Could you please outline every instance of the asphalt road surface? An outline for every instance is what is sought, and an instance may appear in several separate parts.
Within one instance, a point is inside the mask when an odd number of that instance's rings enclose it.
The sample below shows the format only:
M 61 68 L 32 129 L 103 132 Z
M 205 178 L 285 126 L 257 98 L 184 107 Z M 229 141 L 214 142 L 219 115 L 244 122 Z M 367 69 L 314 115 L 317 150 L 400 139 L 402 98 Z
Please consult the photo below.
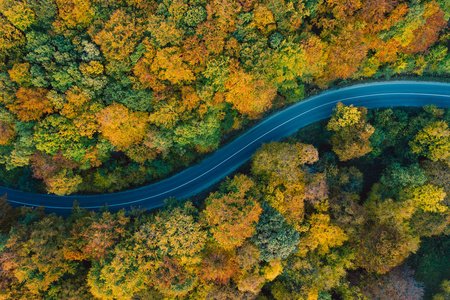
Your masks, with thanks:
M 217 151 L 197 165 L 189 168 L 167 179 L 140 188 L 117 193 L 87 196 L 60 196 L 41 194 L 36 194 L 0 187 L 0 195 L 7 193 L 7 199 L 13 206 L 31 206 L 35 207 L 44 206 L 47 213 L 69 214 L 76 199 L 80 206 L 92 210 L 97 210 L 107 204 L 111 210 L 128 209 L 133 206 L 150 209 L 162 206 L 165 198 L 174 197 L 184 199 L 199 193 L 227 176 L 248 160 L 257 149 L 264 143 L 275 141 L 290 135 L 308 124 L 330 117 L 331 113 L 337 102 L 341 102 L 347 105 L 362 106 L 369 108 L 404 106 L 423 106 L 429 104 L 434 104 L 439 107 L 450 107 L 450 84 L 424 82 L 395 81 L 357 85 L 323 93 L 300 102 L 268 117 L 235 140 Z

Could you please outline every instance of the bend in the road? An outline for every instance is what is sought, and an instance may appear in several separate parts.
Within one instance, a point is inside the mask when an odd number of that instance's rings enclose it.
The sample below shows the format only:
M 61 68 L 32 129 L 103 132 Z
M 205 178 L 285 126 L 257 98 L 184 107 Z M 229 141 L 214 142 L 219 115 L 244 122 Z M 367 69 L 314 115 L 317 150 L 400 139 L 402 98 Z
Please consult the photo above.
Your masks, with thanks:
M 403 106 L 423 106 L 429 104 L 434 104 L 440 107 L 450 107 L 450 84 L 440 83 L 402 81 L 400 82 L 388 82 L 357 85 L 336 90 L 326 92 L 302 101 L 268 117 L 235 140 L 198 164 L 183 171 L 165 180 L 136 189 L 110 194 L 87 196 L 60 196 L 40 194 L 36 194 L 0 187 L 0 195 L 7 193 L 7 199 L 13 205 L 19 206 L 23 205 L 36 207 L 44 205 L 47 212 L 56 212 L 60 214 L 70 214 L 75 199 L 81 207 L 96 210 L 107 204 L 113 210 L 135 206 L 148 209 L 162 206 L 165 199 L 172 196 L 180 199 L 190 197 L 223 179 L 250 158 L 253 153 L 264 143 L 275 141 L 290 135 L 302 127 L 330 116 L 333 108 L 338 101 L 348 105 L 363 106 L 369 108 Z

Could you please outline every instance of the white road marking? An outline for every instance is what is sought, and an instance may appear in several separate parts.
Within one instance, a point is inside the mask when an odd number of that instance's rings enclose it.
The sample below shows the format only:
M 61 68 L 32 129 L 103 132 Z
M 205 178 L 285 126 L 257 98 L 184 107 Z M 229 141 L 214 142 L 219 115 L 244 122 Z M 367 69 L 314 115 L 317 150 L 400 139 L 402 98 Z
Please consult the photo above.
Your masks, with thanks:
M 189 184 L 195 181 L 209 173 L 217 168 L 260 139 L 269 134 L 280 127 L 294 120 L 303 115 L 327 105 L 333 104 L 338 102 L 351 100 L 360 98 L 384 96 L 397 95 L 401 95 L 406 96 L 410 95 L 419 96 L 424 96 L 441 97 L 450 98 L 450 95 L 437 94 L 417 93 L 378 93 L 380 94 L 365 95 L 350 97 L 331 101 L 321 105 L 315 107 L 297 115 L 278 125 L 255 139 L 216 165 L 205 172 L 190 180 L 178 186 L 158 194 L 143 198 L 127 202 L 107 205 L 110 207 L 120 206 L 133 204 L 154 198 L 158 197 L 171 192 Z M 13 200 L 7 199 L 9 201 L 17 204 L 38 207 L 42 205 L 31 204 Z M 44 206 L 51 209 L 72 210 L 72 206 L 68 207 L 48 206 Z M 92 209 L 97 209 L 103 207 L 104 205 L 100 206 L 87 206 L 81 208 Z M 312 98 L 320 97 L 322 95 L 319 95 Z M 304 103 L 303 101 L 298 104 Z M 341 91 L 340 89 L 335 91 Z M 84 196 L 80 196 L 81 199 Z M 142 188 L 149 187 L 147 186 Z M 165 179 L 167 180 L 171 178 Z M 300 129 L 301 127 L 297 128 Z

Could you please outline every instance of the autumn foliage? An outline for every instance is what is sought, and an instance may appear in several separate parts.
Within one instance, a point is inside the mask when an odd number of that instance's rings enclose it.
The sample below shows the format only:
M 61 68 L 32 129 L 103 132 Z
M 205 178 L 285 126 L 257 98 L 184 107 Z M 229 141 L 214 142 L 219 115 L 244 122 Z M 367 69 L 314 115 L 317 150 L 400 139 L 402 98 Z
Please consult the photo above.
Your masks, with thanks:
M 422 265 L 435 264 L 433 255 L 414 266 L 409 258 L 429 245 L 425 237 L 441 241 L 439 247 L 448 245 L 447 233 L 450 227 L 448 171 L 449 166 L 445 160 L 428 158 L 427 151 L 439 149 L 446 141 L 447 111 L 431 106 L 406 111 L 398 109 L 368 110 L 339 104 L 330 119 L 301 130 L 286 141 L 266 144 L 255 153 L 245 174 L 237 174 L 226 179 L 206 197 L 197 196 L 195 203 L 169 198 L 163 207 L 151 212 L 134 209 L 114 212 L 105 207 L 96 212 L 82 209 L 75 204 L 72 214 L 66 218 L 46 214 L 40 209 L 13 208 L 4 198 L 0 200 L 0 298 L 17 299 L 51 298 L 60 299 L 132 299 L 140 297 L 144 299 L 253 299 L 264 296 L 273 299 L 330 299 L 332 294 L 347 299 L 361 299 L 373 297 L 399 299 L 420 299 L 424 294 L 424 285 L 413 277 L 412 266 L 421 279 L 429 274 Z M 56 194 L 74 193 L 82 188 L 83 182 L 74 171 L 79 163 L 75 160 L 76 149 L 65 148 L 65 142 L 74 141 L 65 135 L 73 126 L 71 119 L 53 114 L 45 119 L 59 129 L 49 136 L 39 131 L 35 139 L 46 138 L 49 142 L 29 155 L 34 175 L 45 183 L 48 190 Z M 376 153 L 367 153 L 365 159 L 350 159 L 343 162 L 333 146 L 335 133 L 360 130 L 362 126 L 374 128 L 374 137 L 368 140 Z M 159 132 L 153 127 L 151 135 L 144 136 L 141 147 L 155 152 Z M 132 118 L 147 113 L 134 111 L 116 103 L 105 108 L 114 108 Z M 73 103 L 84 103 L 85 95 L 75 88 L 66 93 Z M 97 172 L 96 183 L 107 184 L 115 179 Z M 140 150 L 133 146 L 125 150 L 138 160 Z M 85 153 L 81 159 L 101 154 L 101 148 L 92 148 L 93 154 Z M 14 118 L 3 112 L 3 122 L 12 122 Z M 65 137 L 67 141 L 51 139 L 52 135 Z M 50 151 L 55 145 L 59 145 L 55 154 Z M 185 93 L 195 93 L 191 87 Z
M 21 166 L 31 170 L 30 158 L 35 149 L 55 155 L 59 150 L 78 163 L 73 169 L 60 170 L 59 175 L 44 184 L 33 186 L 44 192 L 70 193 L 76 191 L 92 193 L 121 190 L 167 176 L 175 169 L 185 167 L 204 154 L 215 150 L 238 130 L 272 110 L 301 100 L 310 93 L 350 80 L 399 76 L 445 76 L 450 73 L 447 24 L 450 14 L 446 0 L 395 1 L 391 0 L 325 1 L 255 0 L 164 1 L 160 3 L 144 0 L 0 0 L 0 145 L 0 161 L 13 175 Z M 333 147 L 341 160 L 346 161 L 373 153 L 370 143 L 374 132 L 364 121 L 365 112 L 360 108 L 360 122 L 333 132 Z M 446 161 L 444 147 L 432 154 L 425 151 L 426 141 L 418 135 L 415 151 L 424 156 L 440 157 L 438 161 Z M 26 185 L 14 176 L 2 176 L 18 189 Z M 286 201 L 297 196 L 299 189 L 291 186 L 286 193 Z M 308 189 L 319 193 L 319 179 Z M 42 145 L 46 139 L 56 147 L 52 150 Z M 301 215 L 301 201 L 296 201 L 298 206 L 294 214 Z
M 100 126 L 99 130 L 111 143 L 121 149 L 127 149 L 133 144 L 137 143 L 143 140 L 146 130 L 148 117 L 145 113 L 132 111 L 120 104 L 116 103 L 104 109 L 96 115 L 98 122 Z
M 36 90 L 24 88 L 19 88 L 16 94 L 16 100 L 13 104 L 7 105 L 11 112 L 15 113 L 20 120 L 24 121 L 28 121 L 39 120 L 46 114 L 51 113 L 54 111 L 52 103 L 46 98 L 47 91 L 43 89 L 38 89 Z
M 0 0 L 0 184 L 9 188 L 60 195 L 113 192 L 133 188 L 164 177 L 197 161 L 201 156 L 211 152 L 267 113 L 298 101 L 322 89 L 369 78 L 386 80 L 401 76 L 449 77 L 450 66 L 448 21 L 450 17 L 449 3 L 445 0 L 319 0 L 168 0 Z M 361 299 L 366 296 L 416 299 L 422 292 L 421 285 L 413 280 L 407 268 L 397 268 L 419 248 L 421 238 L 449 234 L 449 196 L 450 136 L 448 111 L 430 105 L 421 110 L 374 110 L 338 104 L 329 121 L 287 140 L 265 145 L 255 153 L 245 172 L 227 179 L 204 199 L 183 203 L 171 200 L 157 212 L 90 212 L 76 208 L 68 219 L 30 209 L 15 209 L 0 201 L 0 299 L 204 299 Z M 347 276 L 347 272 L 361 272 L 362 276 Z

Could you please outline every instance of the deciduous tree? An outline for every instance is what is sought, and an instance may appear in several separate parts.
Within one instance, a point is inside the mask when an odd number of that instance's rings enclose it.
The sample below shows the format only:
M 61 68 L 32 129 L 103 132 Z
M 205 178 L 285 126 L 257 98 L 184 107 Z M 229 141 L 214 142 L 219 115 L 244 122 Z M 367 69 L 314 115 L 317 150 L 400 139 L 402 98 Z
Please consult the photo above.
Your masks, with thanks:
M 417 153 L 426 157 L 434 161 L 442 161 L 450 164 L 450 130 L 447 123 L 444 121 L 438 121 L 431 123 L 427 124 L 414 138 L 414 140 L 410 142 L 410 145 L 413 153 Z
M 212 281 L 218 284 L 226 285 L 229 281 L 233 275 L 235 275 L 238 271 L 238 266 L 235 255 L 232 251 L 222 249 L 218 247 L 208 247 L 201 264 L 201 268 L 202 272 L 200 278 L 205 281 Z
M 446 195 L 443 189 L 431 184 L 427 184 L 422 186 L 416 187 L 411 187 L 407 189 L 402 197 L 412 200 L 413 205 L 425 212 L 435 212 L 435 213 L 448 211 L 448 207 L 442 204 Z
M 56 27 L 62 27 L 61 30 L 66 29 L 61 25 L 63 24 L 71 29 L 83 29 L 89 26 L 92 22 L 95 16 L 95 9 L 93 5 L 91 0 L 71 0 L 67 1 L 63 0 L 55 0 L 56 4 L 58 8 L 58 19 L 54 25 Z
M 130 56 L 141 37 L 142 33 L 142 29 L 135 18 L 122 10 L 117 10 L 111 15 L 109 20 L 105 23 L 104 28 L 93 36 L 93 41 L 100 46 L 104 56 L 109 62 L 116 61 L 122 61 L 128 64 Z
M 252 118 L 258 118 L 261 114 L 272 106 L 272 102 L 276 94 L 276 89 L 268 83 L 262 78 L 258 78 L 254 75 L 248 73 L 239 67 L 236 67 L 231 73 L 225 84 L 225 100 L 233 105 L 233 108 L 243 114 L 247 115 Z
M 363 288 L 363 294 L 372 299 L 379 299 L 418 300 L 423 299 L 424 293 L 424 286 L 413 278 L 414 271 L 407 266 L 403 265 L 395 268 L 377 280 L 370 281 L 367 286 Z
M 1 255 L 2 265 L 7 269 L 11 270 L 16 278 L 20 282 L 32 293 L 36 295 L 49 289 L 53 283 L 58 282 L 66 275 L 75 273 L 76 264 L 65 259 L 63 254 L 61 245 L 67 231 L 67 227 L 62 218 L 55 215 L 51 215 L 40 219 L 36 220 L 31 224 L 23 224 L 17 227 L 13 234 L 9 238 L 5 249 Z
M 34 24 L 36 20 L 34 11 L 32 9 L 29 4 L 25 0 L 24 2 L 20 1 L 2 0 L 0 3 L 0 10 L 3 15 L 18 29 L 23 32 L 27 30 L 30 26 Z
M 367 109 L 354 107 L 351 105 L 348 107 L 339 102 L 334 110 L 333 114 L 327 126 L 327 129 L 335 132 L 331 138 L 331 143 L 333 147 L 333 150 L 338 156 L 341 161 L 345 161 L 363 156 L 372 150 L 369 139 L 375 130 L 365 119 Z
M 145 284 L 148 280 L 146 274 L 141 272 L 139 262 L 133 254 L 133 247 L 129 244 L 121 244 L 116 246 L 108 258 L 99 262 L 95 262 L 91 268 L 87 278 L 87 282 L 90 288 L 91 293 L 96 297 L 100 299 L 132 299 L 134 294 L 146 288 Z
M 128 225 L 130 218 L 126 216 L 124 210 L 114 213 L 107 211 L 98 213 L 94 212 L 87 212 L 80 210 L 75 210 L 73 218 L 73 222 L 70 229 L 70 236 L 64 242 L 63 252 L 65 257 L 70 260 L 81 260 L 100 261 L 108 257 L 109 252 L 114 249 L 116 245 L 127 237 L 127 233 L 126 226 Z
M 148 123 L 148 115 L 142 112 L 133 112 L 121 104 L 115 103 L 105 108 L 95 116 L 100 126 L 99 131 L 115 146 L 122 150 L 127 150 L 131 145 L 140 143 L 144 138 Z
M 420 241 L 418 237 L 413 237 L 403 229 L 400 228 L 392 223 L 386 223 L 384 224 L 375 224 L 363 230 L 357 239 L 354 247 L 355 255 L 355 265 L 364 268 L 370 272 L 374 271 L 378 273 L 383 274 L 387 272 L 392 268 L 401 264 L 410 253 L 417 251 Z
M 52 103 L 45 97 L 48 91 L 40 88 L 36 89 L 30 89 L 22 87 L 17 90 L 16 95 L 16 99 L 14 103 L 7 105 L 8 109 L 17 115 L 21 121 L 25 121 L 40 120 L 45 114 L 52 113 L 54 110 Z
M 206 201 L 206 207 L 203 213 L 203 217 L 207 225 L 211 227 L 210 231 L 212 232 L 214 239 L 218 242 L 220 246 L 226 249 L 232 249 L 242 245 L 243 241 L 253 235 L 255 231 L 255 223 L 257 223 L 262 210 L 258 202 L 251 196 L 247 194 L 254 184 L 251 179 L 244 175 L 238 175 L 231 181 L 227 183 L 227 193 L 222 194 L 220 193 L 211 194 Z

